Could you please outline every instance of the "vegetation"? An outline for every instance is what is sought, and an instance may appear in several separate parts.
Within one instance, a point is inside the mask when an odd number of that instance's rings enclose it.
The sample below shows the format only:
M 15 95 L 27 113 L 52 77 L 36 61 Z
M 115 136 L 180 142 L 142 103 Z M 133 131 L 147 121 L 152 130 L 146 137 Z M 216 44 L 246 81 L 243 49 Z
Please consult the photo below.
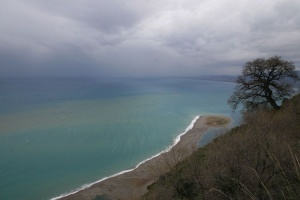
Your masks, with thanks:
M 300 199 L 300 122 L 300 95 L 298 95 L 284 102 L 280 110 L 272 109 L 258 109 L 254 111 L 245 113 L 243 117 L 243 125 L 232 129 L 226 134 L 222 135 L 209 144 L 204 147 L 199 149 L 189 157 L 178 164 L 169 172 L 160 176 L 159 180 L 148 187 L 149 192 L 143 196 L 143 199 L 151 200 L 168 199 L 198 199 L 202 200 L 237 199 L 287 199 Z
M 259 107 L 267 107 L 272 106 L 275 110 L 280 108 L 279 102 L 280 103 L 286 98 L 291 96 L 293 92 L 293 87 L 292 81 L 298 80 L 298 76 L 295 70 L 294 63 L 283 60 L 281 57 L 275 56 L 268 59 L 260 58 L 250 61 L 245 64 L 243 69 L 242 74 L 236 81 L 237 85 L 233 94 L 228 101 L 228 104 L 235 110 L 240 103 L 248 110 L 256 109 Z

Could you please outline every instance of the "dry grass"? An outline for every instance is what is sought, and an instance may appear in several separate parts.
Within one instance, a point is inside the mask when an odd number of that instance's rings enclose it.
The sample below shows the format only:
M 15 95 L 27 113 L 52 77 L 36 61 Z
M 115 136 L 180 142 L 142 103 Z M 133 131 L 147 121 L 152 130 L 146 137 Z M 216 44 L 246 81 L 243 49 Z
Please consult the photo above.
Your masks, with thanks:
M 150 192 L 145 195 L 143 199 L 210 199 L 208 200 L 230 199 L 300 199 L 300 164 L 299 160 L 300 150 L 300 94 L 285 103 L 279 111 L 269 110 L 258 110 L 254 112 L 244 114 L 244 125 L 233 129 L 228 133 L 217 138 L 211 143 L 195 152 L 194 154 L 178 164 L 171 172 L 161 176 L 160 180 L 151 186 Z M 210 125 L 218 126 L 226 123 L 226 120 L 216 119 L 212 117 L 206 121 Z

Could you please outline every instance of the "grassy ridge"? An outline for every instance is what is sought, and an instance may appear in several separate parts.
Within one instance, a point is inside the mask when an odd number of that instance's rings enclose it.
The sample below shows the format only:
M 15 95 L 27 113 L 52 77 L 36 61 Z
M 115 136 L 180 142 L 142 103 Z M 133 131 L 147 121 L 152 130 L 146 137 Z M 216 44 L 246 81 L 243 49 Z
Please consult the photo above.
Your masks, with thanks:
M 277 111 L 271 110 L 260 110 L 249 113 L 245 113 L 243 118 L 244 124 L 217 138 L 211 143 L 200 149 L 182 162 L 178 164 L 168 173 L 161 176 L 157 182 L 148 187 L 149 191 L 142 199 L 210 199 L 208 200 L 219 199 L 300 199 L 300 105 L 300 94 L 283 103 L 282 109 Z

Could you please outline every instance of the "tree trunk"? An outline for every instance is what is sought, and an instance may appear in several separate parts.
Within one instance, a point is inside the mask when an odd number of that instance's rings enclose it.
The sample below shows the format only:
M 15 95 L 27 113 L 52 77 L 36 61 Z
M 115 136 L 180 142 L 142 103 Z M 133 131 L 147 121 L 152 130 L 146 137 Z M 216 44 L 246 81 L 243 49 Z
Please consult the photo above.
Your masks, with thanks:
M 272 97 L 272 93 L 273 93 L 271 89 L 268 87 L 266 89 L 266 98 L 267 100 L 270 104 L 275 110 L 279 110 L 280 106 L 277 105 L 276 102 Z
M 271 98 L 267 100 L 271 103 L 270 104 L 274 109 L 279 110 L 280 108 L 281 107 L 277 105 L 275 101 Z

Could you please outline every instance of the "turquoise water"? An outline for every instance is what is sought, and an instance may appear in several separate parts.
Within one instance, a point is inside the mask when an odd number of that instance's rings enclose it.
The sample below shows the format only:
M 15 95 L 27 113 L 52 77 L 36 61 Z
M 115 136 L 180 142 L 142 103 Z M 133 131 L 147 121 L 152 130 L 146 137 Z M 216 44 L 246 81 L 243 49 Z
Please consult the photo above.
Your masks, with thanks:
M 234 84 L 229 82 L 206 81 L 194 79 L 172 78 L 138 79 L 62 79 L 0 79 L 0 199 L 15 200 L 49 199 L 75 190 L 84 185 L 133 167 L 143 160 L 156 154 L 171 145 L 174 138 L 185 130 L 195 116 L 203 114 L 221 114 L 232 115 L 226 102 L 233 90 Z

